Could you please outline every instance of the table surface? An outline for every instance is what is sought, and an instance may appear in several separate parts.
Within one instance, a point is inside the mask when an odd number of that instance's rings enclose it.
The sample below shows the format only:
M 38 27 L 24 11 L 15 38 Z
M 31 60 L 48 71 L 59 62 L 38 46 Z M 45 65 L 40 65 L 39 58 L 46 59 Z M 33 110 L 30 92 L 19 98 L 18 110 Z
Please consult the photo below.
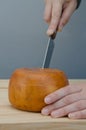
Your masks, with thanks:
M 8 97 L 8 90 L 9 80 L 2 80 L 4 79 L 0 80 L 0 130 L 12 130 L 10 129 L 15 130 L 13 129 L 18 130 L 28 130 L 26 129 L 35 130 L 37 127 L 37 130 L 45 130 L 43 129 L 48 130 L 46 129 L 53 130 L 82 130 L 80 129 L 86 130 L 86 122 L 85 118 L 84 120 L 73 120 L 66 118 L 68 117 L 64 118 L 55 118 L 57 119 L 52 118 L 49 116 L 44 116 L 40 114 L 42 113 L 37 113 L 27 112 L 15 109 L 16 108 L 13 108 L 9 102 Z M 69 80 L 69 83 L 72 84 L 82 83 L 86 83 L 86 80 L 84 79 L 82 80 Z

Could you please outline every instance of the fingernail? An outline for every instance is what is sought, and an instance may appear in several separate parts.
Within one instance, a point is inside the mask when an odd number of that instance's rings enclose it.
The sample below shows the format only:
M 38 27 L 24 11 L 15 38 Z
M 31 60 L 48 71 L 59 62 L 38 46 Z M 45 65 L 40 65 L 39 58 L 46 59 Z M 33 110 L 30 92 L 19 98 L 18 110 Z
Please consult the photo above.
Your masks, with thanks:
M 58 32 L 61 32 L 63 28 L 63 25 L 61 25 L 60 27 L 59 25 Z
M 53 34 L 55 32 L 51 29 L 48 29 L 47 34 L 48 36 L 49 34 L 49 36 Z
M 59 27 L 58 32 L 62 32 L 62 31 Z
M 44 99 L 45 103 L 48 104 L 51 102 L 51 99 L 48 97 Z
M 75 118 L 75 115 L 70 113 L 69 115 L 68 113 L 68 117 L 71 118 Z
M 52 117 L 56 118 L 60 116 L 58 112 L 52 112 L 51 115 Z
M 46 108 L 42 109 L 42 114 L 45 115 L 49 115 L 48 109 L 44 109 Z

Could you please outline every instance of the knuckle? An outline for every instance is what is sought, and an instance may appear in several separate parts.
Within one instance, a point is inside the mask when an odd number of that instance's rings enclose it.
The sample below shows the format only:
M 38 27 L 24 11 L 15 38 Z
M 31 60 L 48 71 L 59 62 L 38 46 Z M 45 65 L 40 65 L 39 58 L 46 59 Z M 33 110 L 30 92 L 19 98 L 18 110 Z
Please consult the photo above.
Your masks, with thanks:
M 59 18 L 59 12 L 56 10 L 55 9 L 52 13 L 52 18 L 57 19 Z
M 76 1 L 78 0 L 72 0 L 72 2 L 75 8 L 76 8 L 78 2 Z
M 83 111 L 79 111 L 77 115 L 78 115 L 79 118 L 84 118 L 85 114 Z
M 68 94 L 71 92 L 71 88 L 72 87 L 68 86 L 66 87 L 65 88 L 65 93 Z
M 66 90 L 65 90 L 68 94 L 70 92 L 71 88 L 72 87 L 66 87 Z
M 68 114 L 68 112 L 65 108 L 63 109 L 62 110 L 62 114 L 63 116 Z
M 49 20 L 49 16 L 48 18 L 45 14 L 44 16 L 44 20 L 47 22 L 49 22 L 50 18 Z
M 66 105 L 70 103 L 70 98 L 69 97 L 65 97 L 63 100 L 64 105 Z
M 59 103 L 55 102 L 52 107 L 54 109 L 56 109 L 58 105 L 58 104 Z
M 50 21 L 50 12 L 46 12 L 45 10 L 44 15 L 44 17 L 43 17 L 46 22 Z
M 69 19 L 70 18 L 65 18 L 63 22 L 63 25 L 66 25 L 68 23 Z
M 82 109 L 83 108 L 83 104 L 84 104 L 83 100 L 81 100 L 77 102 L 76 107 L 78 110 Z

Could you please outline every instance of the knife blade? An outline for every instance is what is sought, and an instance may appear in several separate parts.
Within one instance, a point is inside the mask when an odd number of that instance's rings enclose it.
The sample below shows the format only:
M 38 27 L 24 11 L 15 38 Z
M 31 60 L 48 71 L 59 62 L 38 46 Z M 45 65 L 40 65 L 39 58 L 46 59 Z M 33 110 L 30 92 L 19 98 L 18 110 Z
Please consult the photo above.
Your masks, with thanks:
M 45 53 L 44 60 L 43 61 L 42 68 L 49 68 L 49 67 L 51 60 L 54 48 L 55 45 L 54 40 L 56 34 L 54 35 L 49 37 L 48 43 L 47 46 Z

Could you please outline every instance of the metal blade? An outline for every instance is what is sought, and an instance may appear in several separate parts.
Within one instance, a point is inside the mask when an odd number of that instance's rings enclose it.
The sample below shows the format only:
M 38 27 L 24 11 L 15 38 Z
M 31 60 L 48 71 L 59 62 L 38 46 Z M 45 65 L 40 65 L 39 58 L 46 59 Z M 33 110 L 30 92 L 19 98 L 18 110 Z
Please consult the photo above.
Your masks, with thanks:
M 43 63 L 42 68 L 48 68 L 50 64 L 51 59 L 53 52 L 53 50 L 55 45 L 54 40 L 50 37 L 48 41 L 48 44 L 46 50 L 44 59 Z

